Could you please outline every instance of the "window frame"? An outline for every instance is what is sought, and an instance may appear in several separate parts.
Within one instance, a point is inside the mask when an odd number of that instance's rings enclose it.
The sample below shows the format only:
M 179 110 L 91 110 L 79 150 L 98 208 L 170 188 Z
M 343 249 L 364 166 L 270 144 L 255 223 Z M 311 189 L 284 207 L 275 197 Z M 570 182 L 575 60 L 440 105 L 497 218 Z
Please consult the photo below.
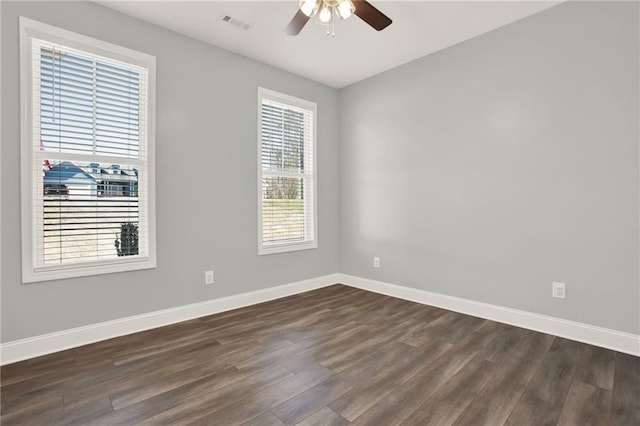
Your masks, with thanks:
M 19 23 L 20 57 L 21 179 L 22 283 L 28 283 L 146 269 L 156 268 L 155 179 L 155 82 L 156 57 L 147 54 L 26 18 L 20 16 Z M 38 126 L 35 121 L 33 79 L 38 77 L 33 74 L 34 68 L 32 57 L 32 39 L 38 39 L 65 46 L 89 54 L 145 68 L 148 74 L 147 82 L 146 148 L 147 228 L 147 255 L 48 266 L 44 267 L 35 264 L 37 258 L 37 250 L 34 214 L 35 191 L 34 180 L 34 131 Z
M 257 118 L 257 165 L 258 237 L 258 255 L 264 255 L 314 249 L 318 247 L 318 225 L 317 202 L 317 103 L 261 87 L 258 87 Z M 263 173 L 262 166 L 262 104 L 265 99 L 310 111 L 312 115 L 312 133 L 311 137 L 312 169 L 310 176 L 300 173 L 300 178 L 311 178 L 312 195 L 311 199 L 304 198 L 305 217 L 307 217 L 307 209 L 310 209 L 313 223 L 309 226 L 305 223 L 305 240 L 297 242 L 269 243 L 265 245 L 263 238 L 262 203 L 263 199 L 262 188 Z M 306 238 L 306 233 L 312 233 L 312 238 Z

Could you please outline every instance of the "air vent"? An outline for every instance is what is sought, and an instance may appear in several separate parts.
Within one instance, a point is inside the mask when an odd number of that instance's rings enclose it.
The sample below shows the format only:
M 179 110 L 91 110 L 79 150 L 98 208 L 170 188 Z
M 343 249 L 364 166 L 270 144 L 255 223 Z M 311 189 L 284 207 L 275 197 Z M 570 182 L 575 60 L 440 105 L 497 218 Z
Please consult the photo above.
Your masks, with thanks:
M 222 14 L 221 17 L 221 21 L 232 25 L 239 29 L 246 30 L 244 31 L 251 29 L 252 25 L 241 21 L 234 18 L 226 14 Z

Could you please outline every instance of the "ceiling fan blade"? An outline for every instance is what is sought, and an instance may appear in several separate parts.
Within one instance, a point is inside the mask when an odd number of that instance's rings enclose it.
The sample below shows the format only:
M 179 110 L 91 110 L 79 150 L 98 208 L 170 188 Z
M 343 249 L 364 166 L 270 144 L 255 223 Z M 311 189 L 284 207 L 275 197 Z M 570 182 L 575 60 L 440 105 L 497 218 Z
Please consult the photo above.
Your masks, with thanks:
M 284 31 L 285 35 L 295 36 L 299 34 L 302 29 L 309 20 L 310 18 L 306 15 L 299 9 L 287 26 Z
M 354 13 L 372 27 L 378 31 L 382 30 L 391 24 L 392 20 L 381 12 L 367 1 L 361 0 L 352 0 L 355 7 Z

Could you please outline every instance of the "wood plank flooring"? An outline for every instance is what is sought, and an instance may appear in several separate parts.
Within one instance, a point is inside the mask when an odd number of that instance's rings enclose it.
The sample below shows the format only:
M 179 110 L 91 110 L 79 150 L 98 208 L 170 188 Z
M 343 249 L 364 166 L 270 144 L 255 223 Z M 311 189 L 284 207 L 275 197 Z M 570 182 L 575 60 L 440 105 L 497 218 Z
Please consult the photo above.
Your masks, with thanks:
M 640 425 L 640 358 L 617 352 L 340 285 L 335 286 L 85 346 L 1 367 L 1 424 L 6 425 L 126 425 L 135 424 L 252 425 L 504 425 Z

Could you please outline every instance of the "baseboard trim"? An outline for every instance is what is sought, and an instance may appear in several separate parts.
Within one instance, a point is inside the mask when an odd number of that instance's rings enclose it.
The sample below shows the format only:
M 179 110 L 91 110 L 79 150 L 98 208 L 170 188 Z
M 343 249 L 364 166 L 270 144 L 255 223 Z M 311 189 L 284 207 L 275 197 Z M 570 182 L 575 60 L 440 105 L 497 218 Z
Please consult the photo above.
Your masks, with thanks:
M 640 356 L 640 335 L 633 334 L 586 324 L 485 303 L 426 291 L 355 276 L 344 274 L 339 274 L 338 279 L 343 284 L 358 288 L 415 302 L 512 325 L 557 336 L 633 355 Z
M 353 287 L 398 298 L 512 325 L 630 354 L 640 357 L 640 336 L 619 331 L 485 303 L 340 273 L 336 273 L 283 285 L 231 296 L 99 323 L 0 344 L 0 366 L 112 338 L 264 302 L 320 288 L 339 283 Z
M 331 274 L 315 278 L 227 297 L 162 310 L 70 329 L 0 344 L 0 365 L 4 365 L 108 339 L 138 332 L 200 317 L 260 303 L 320 288 L 337 283 L 338 274 Z

